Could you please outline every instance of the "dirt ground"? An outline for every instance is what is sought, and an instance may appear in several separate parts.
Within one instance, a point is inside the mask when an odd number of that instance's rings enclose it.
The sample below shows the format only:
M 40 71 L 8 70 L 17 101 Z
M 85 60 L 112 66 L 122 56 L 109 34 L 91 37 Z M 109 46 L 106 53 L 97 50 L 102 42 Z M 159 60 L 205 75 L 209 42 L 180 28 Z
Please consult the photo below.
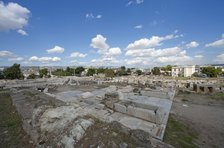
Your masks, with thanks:
M 197 147 L 209 148 L 214 147 L 219 148 L 223 148 L 224 146 L 224 100 L 223 95 L 218 94 L 217 98 L 217 94 L 211 95 L 198 94 L 190 93 L 179 93 L 175 98 L 172 106 L 171 113 L 172 117 L 190 127 L 188 128 L 191 129 L 197 133 L 197 138 L 194 140 Z
M 89 127 L 85 134 L 85 136 L 74 146 L 77 147 L 84 148 L 89 147 L 96 148 L 100 147 L 102 148 L 113 147 L 117 147 L 128 148 L 126 147 L 134 148 L 139 146 L 151 148 L 151 144 L 150 139 L 151 139 L 150 135 L 145 133 L 141 131 L 138 132 L 141 134 L 136 135 L 137 130 L 135 130 L 135 133 L 131 131 L 127 128 L 123 126 L 119 123 L 117 122 L 113 122 L 109 124 L 104 123 L 97 120 L 95 121 L 98 121 L 93 126 Z

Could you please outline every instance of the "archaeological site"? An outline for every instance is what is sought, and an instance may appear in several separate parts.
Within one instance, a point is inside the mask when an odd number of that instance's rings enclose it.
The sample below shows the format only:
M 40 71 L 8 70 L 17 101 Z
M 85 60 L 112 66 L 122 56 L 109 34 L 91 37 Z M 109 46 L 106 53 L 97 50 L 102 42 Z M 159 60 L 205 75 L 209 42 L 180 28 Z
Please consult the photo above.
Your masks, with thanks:
M 224 148 L 224 0 L 0 0 L 0 148 Z
M 201 100 L 197 98 L 197 95 L 211 95 L 217 93 L 223 93 L 224 89 L 223 85 L 223 80 L 179 80 L 162 78 L 158 77 L 136 76 L 117 77 L 112 79 L 102 79 L 91 77 L 78 77 L 70 76 L 71 77 L 37 79 L 33 80 L 5 80 L 1 81 L 2 95 L 9 94 L 15 107 L 22 119 L 22 127 L 29 137 L 28 143 L 36 147 L 64 147 L 68 148 L 79 147 L 118 147 L 122 148 L 131 147 L 174 147 L 165 141 L 166 135 L 166 131 L 170 123 L 168 121 L 173 115 L 169 114 L 178 114 L 186 108 L 190 108 L 192 101 L 184 98 L 187 94 L 196 95 L 196 102 Z M 221 112 L 216 114 L 223 116 L 223 106 Z M 180 108 L 181 111 L 175 113 L 176 108 Z M 178 105 L 173 102 L 182 103 Z M 181 96 L 182 100 L 178 100 Z M 223 128 L 223 121 L 222 126 L 219 128 Z

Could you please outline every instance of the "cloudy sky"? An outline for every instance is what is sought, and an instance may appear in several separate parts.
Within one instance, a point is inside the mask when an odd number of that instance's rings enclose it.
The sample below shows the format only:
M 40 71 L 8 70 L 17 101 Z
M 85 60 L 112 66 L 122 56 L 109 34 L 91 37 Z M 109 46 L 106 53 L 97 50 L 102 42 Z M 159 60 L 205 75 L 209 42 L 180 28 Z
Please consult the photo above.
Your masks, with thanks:
M 119 66 L 124 65 L 130 67 L 144 67 L 161 66 L 169 64 L 176 64 L 180 65 L 187 64 L 193 64 L 224 63 L 224 0 L 56 0 L 26 0 L 0 1 L 0 66 L 6 66 L 15 63 L 19 63 L 24 66 L 41 65 L 72 66 L 82 65 L 85 66 Z

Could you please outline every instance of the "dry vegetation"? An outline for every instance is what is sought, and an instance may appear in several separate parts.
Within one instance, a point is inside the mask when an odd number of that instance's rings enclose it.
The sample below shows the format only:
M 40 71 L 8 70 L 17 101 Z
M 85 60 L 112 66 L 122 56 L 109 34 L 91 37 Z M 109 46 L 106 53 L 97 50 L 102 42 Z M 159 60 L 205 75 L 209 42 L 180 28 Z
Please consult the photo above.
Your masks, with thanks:
M 22 120 L 12 103 L 9 93 L 5 91 L 0 91 L 0 134 L 0 139 L 1 147 L 7 148 L 8 147 L 25 147 L 30 148 L 34 147 L 29 137 L 25 132 L 22 127 Z

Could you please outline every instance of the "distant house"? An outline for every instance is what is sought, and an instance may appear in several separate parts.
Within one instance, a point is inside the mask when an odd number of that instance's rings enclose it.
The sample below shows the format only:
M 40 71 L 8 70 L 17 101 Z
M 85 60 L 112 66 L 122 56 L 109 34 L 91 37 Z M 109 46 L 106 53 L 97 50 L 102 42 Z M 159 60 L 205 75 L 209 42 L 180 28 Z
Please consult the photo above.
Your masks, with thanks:
M 200 73 L 200 67 L 198 66 L 193 65 L 189 66 L 176 66 L 172 67 L 172 69 L 171 73 L 172 77 L 180 77 L 178 76 L 183 77 L 191 77 L 195 72 Z

